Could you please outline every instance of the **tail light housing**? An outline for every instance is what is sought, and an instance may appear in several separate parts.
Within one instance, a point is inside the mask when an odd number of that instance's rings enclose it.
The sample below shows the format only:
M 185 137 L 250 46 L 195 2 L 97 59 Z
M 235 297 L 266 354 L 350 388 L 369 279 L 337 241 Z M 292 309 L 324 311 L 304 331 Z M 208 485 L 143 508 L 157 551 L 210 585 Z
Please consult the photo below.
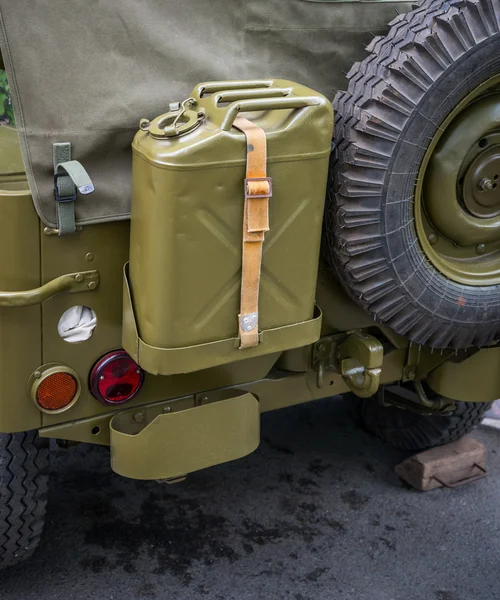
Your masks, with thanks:
M 144 379 L 144 372 L 124 350 L 117 350 L 109 353 L 103 356 L 94 366 L 90 375 L 90 388 L 94 397 L 105 404 L 110 405 L 119 405 L 127 402 L 136 396 L 142 386 Z

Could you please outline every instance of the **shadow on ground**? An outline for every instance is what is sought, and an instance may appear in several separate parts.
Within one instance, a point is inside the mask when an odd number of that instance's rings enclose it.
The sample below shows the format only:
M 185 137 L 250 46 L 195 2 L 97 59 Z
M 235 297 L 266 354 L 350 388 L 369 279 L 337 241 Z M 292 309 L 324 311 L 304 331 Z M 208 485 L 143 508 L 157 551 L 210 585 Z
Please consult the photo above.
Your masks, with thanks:
M 238 600 L 268 598 L 359 600 L 493 600 L 499 597 L 496 570 L 500 559 L 499 520 L 500 469 L 497 461 L 500 431 L 484 427 L 474 436 L 489 447 L 489 478 L 456 491 L 438 490 L 424 494 L 407 489 L 391 470 L 405 456 L 353 426 L 344 403 L 335 398 L 267 414 L 263 417 L 261 446 L 257 452 L 242 460 L 193 475 L 184 483 L 171 486 L 123 479 L 110 472 L 107 448 L 80 446 L 54 453 L 49 515 L 42 548 L 28 565 L 0 573 L 0 596 L 3 600 L 112 599 L 162 598 Z

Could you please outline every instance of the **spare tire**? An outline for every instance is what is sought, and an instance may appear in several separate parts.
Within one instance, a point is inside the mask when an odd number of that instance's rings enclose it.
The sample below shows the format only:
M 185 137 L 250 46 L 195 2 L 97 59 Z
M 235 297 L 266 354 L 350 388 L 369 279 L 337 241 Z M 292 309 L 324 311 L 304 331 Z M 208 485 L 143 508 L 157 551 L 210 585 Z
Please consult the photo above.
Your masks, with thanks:
M 375 38 L 368 48 L 370 56 L 350 69 L 348 92 L 339 92 L 335 98 L 336 123 L 330 193 L 325 215 L 324 244 L 328 261 L 352 297 L 377 320 L 415 342 L 438 348 L 464 348 L 490 345 L 500 333 L 500 2 L 496 0 L 426 0 L 416 9 L 393 20 L 387 37 Z

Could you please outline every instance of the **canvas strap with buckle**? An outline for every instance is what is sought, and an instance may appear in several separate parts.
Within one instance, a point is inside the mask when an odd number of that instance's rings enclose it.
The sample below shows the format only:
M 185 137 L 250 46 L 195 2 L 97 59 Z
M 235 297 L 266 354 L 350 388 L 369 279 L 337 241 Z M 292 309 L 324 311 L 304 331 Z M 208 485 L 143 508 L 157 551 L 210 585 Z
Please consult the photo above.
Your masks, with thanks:
M 240 349 L 257 346 L 259 342 L 259 316 L 258 309 L 264 235 L 269 229 L 269 199 L 272 195 L 272 183 L 271 178 L 267 176 L 267 144 L 265 131 L 254 123 L 242 117 L 237 116 L 233 125 L 245 134 L 247 143 L 246 177 L 244 183 L 245 198 L 244 207 L 241 294 L 239 325 Z
M 59 235 L 66 235 L 76 232 L 75 211 L 75 201 L 77 197 L 77 192 L 84 195 L 94 192 L 94 186 L 88 174 L 80 162 L 71 159 L 71 145 L 69 142 L 53 143 L 54 187 L 54 195 L 56 203 L 57 229 Z

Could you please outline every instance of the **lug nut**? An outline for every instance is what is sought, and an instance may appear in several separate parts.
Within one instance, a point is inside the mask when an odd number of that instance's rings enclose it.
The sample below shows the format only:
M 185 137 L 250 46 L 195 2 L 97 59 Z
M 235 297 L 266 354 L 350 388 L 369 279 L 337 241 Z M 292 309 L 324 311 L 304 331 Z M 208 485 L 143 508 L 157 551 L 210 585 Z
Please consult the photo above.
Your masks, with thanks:
M 437 243 L 438 239 L 436 234 L 434 233 L 430 233 L 428 236 L 428 240 L 431 245 L 433 245 Z
M 493 183 L 490 179 L 486 178 L 483 178 L 479 183 L 479 188 L 483 191 L 489 191 L 493 189 Z
M 476 248 L 476 253 L 482 255 L 480 254 L 484 254 L 486 250 L 486 248 L 485 244 L 478 244 Z

